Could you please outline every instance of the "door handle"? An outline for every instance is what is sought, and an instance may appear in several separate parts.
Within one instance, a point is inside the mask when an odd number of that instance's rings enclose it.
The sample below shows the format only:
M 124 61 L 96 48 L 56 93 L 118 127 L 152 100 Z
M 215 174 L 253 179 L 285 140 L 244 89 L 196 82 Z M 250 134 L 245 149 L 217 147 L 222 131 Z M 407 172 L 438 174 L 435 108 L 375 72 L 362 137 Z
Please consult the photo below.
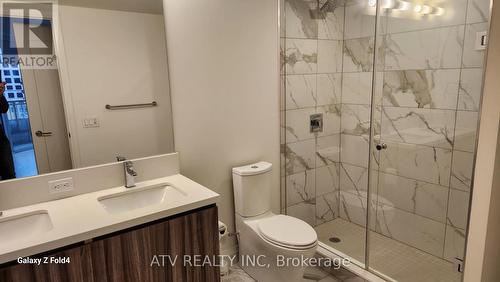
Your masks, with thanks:
M 383 143 L 379 144 L 377 144 L 376 147 L 377 150 L 379 151 L 387 149 L 387 144 Z
M 38 137 L 47 137 L 52 136 L 53 133 L 51 132 L 43 132 L 39 130 L 40 131 L 36 131 L 35 134 Z

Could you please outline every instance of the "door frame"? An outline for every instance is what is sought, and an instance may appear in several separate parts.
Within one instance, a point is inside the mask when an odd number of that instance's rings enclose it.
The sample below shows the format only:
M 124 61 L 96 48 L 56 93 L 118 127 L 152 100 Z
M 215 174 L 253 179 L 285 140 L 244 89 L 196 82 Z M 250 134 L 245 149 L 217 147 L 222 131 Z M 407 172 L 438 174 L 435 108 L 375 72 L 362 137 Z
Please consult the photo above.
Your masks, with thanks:
M 56 60 L 60 82 L 64 114 L 66 118 L 66 122 L 71 158 L 73 169 L 80 168 L 81 166 L 81 161 L 80 150 L 77 127 L 78 127 L 75 111 L 69 73 L 67 72 L 68 66 L 62 34 L 62 27 L 60 23 L 59 7 L 58 0 L 48 1 L 53 4 L 52 19 L 54 55 L 56 55 Z M 36 1 L 39 2 L 48 3 L 43 1 Z
M 67 63 L 64 45 L 64 41 L 62 37 L 62 27 L 60 23 L 59 6 L 58 0 L 15 0 L 8 3 L 21 3 L 25 4 L 29 3 L 38 4 L 52 4 L 52 19 L 32 17 L 35 19 L 50 20 L 52 25 L 53 49 L 56 60 L 61 89 L 63 108 L 67 128 L 71 159 L 73 169 L 81 167 L 81 161 L 78 138 L 77 123 L 75 116 L 74 104 L 73 100 L 69 75 L 67 71 Z M 13 16 L 11 15 L 6 15 L 3 10 L 2 1 L 0 0 L 0 14 L 6 16 Z M 24 18 L 24 15 L 19 14 L 19 15 L 14 14 L 15 17 Z

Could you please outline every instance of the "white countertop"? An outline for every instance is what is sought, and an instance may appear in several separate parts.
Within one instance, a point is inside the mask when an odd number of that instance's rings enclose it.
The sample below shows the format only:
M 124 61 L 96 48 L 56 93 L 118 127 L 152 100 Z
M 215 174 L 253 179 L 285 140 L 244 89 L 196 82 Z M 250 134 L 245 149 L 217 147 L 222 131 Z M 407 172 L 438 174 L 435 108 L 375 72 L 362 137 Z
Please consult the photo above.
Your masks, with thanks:
M 134 188 L 119 187 L 76 196 L 59 200 L 32 205 L 3 211 L 3 215 L 0 220 L 37 211 L 48 211 L 53 228 L 48 231 L 34 236 L 16 239 L 5 242 L 0 242 L 0 264 L 15 260 L 19 257 L 25 257 L 45 252 L 76 243 L 94 238 L 132 227 L 185 212 L 216 203 L 219 198 L 218 194 L 199 184 L 181 175 L 179 174 L 140 183 Z M 168 189 L 177 189 L 185 196 L 179 197 L 166 198 L 163 203 L 120 213 L 111 213 L 97 200 L 101 197 L 157 184 L 165 184 L 169 185 Z

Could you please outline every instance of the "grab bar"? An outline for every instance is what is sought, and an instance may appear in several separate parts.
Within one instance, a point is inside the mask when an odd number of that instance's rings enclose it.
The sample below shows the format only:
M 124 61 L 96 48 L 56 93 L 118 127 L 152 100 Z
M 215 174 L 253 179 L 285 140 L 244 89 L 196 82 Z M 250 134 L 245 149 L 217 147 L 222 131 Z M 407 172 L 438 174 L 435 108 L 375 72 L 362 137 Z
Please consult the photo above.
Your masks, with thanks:
M 107 104 L 105 107 L 106 109 L 111 110 L 129 109 L 136 108 L 157 107 L 156 106 L 159 104 L 155 101 L 151 102 L 153 103 L 136 104 L 120 105 L 111 105 Z

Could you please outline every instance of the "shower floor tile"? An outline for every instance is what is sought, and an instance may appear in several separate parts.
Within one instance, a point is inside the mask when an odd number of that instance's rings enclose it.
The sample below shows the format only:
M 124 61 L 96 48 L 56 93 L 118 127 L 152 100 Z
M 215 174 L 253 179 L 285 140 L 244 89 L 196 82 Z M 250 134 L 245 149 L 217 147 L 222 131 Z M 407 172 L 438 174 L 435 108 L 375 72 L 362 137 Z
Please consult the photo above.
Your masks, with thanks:
M 370 268 L 395 280 L 402 282 L 420 282 L 424 281 L 429 282 L 456 282 L 461 281 L 461 274 L 455 271 L 452 263 L 429 254 L 379 234 L 375 233 L 371 233 L 370 238 Z M 320 241 L 337 250 L 352 257 L 352 258 L 364 263 L 365 241 L 365 229 L 360 226 L 339 218 L 332 221 L 320 225 L 315 228 Z M 337 243 L 333 243 L 328 240 L 332 237 L 336 237 L 342 240 Z

